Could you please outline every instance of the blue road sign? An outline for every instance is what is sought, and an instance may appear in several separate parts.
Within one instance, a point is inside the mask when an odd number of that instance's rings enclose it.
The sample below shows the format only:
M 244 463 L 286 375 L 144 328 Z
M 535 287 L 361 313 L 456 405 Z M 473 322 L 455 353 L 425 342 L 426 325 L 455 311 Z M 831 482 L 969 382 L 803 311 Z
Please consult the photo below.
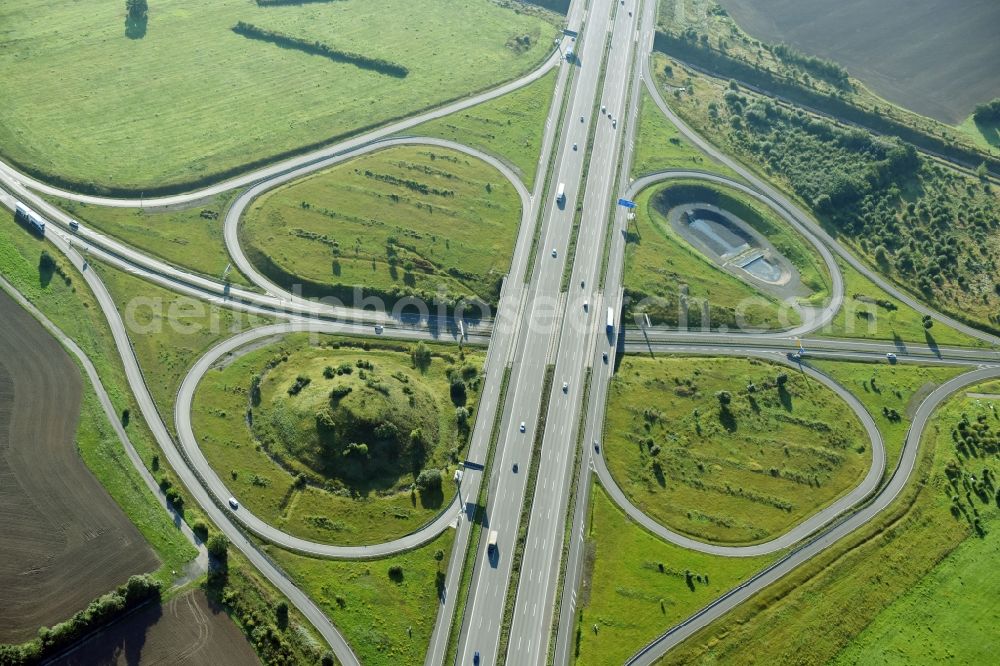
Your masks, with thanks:
M 634 209 L 638 205 L 634 202 L 623 198 L 618 199 L 618 205 L 622 206 L 629 209 Z

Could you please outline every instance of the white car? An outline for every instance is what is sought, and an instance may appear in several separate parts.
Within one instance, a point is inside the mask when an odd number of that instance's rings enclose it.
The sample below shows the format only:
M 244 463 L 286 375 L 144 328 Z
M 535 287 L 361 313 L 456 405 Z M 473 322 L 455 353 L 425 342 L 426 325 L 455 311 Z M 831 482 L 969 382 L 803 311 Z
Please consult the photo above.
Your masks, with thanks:
M 556 248 L 553 248 L 551 252 L 551 256 L 554 258 L 557 257 L 557 252 Z
M 563 392 L 566 393 L 568 392 L 568 382 L 564 382 L 563 385 Z
M 575 152 L 578 148 L 578 144 L 577 143 L 573 143 L 572 146 L 572 148 Z
M 375 333 L 378 334 L 382 334 L 384 330 L 384 326 L 380 324 L 376 324 L 378 325 L 375 325 Z
M 601 110 L 602 115 L 607 113 L 607 111 L 606 106 L 602 105 Z
M 584 311 L 588 311 L 588 305 L 589 307 L 588 301 L 584 301 L 583 303 L 583 307 Z
M 886 358 L 889 363 L 894 363 L 897 361 L 897 357 L 895 353 L 886 353 Z
M 239 508 L 239 504 L 237 500 L 233 497 L 229 497 L 228 502 L 229 506 L 234 510 L 238 510 Z
M 527 432 L 526 431 L 526 426 L 525 422 L 521 421 L 519 429 L 521 433 Z
M 613 128 L 616 128 L 617 126 L 617 119 L 612 119 L 612 124 Z

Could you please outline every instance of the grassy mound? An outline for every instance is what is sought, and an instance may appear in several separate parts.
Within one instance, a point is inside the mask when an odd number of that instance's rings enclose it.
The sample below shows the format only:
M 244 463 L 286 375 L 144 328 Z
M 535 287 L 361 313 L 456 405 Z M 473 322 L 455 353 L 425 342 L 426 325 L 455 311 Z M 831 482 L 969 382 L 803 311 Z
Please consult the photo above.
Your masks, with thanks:
M 204 377 L 196 392 L 192 423 L 203 453 L 233 493 L 245 506 L 266 521 L 302 538 L 347 545 L 383 542 L 414 531 L 433 518 L 455 493 L 450 473 L 464 453 L 474 417 L 483 356 L 440 345 L 411 345 L 387 340 L 365 341 L 345 337 L 321 336 L 318 344 L 304 335 L 291 335 L 274 344 L 250 349 Z
M 491 166 L 457 151 L 425 146 L 401 146 L 372 153 L 309 176 L 262 195 L 246 212 L 240 230 L 244 250 L 257 267 L 273 280 L 288 287 L 299 283 L 305 295 L 333 296 L 352 304 L 355 285 L 363 285 L 367 294 L 380 294 L 391 300 L 410 294 L 431 302 L 436 298 L 451 301 L 464 297 L 493 303 L 498 297 L 502 277 L 508 268 L 521 212 L 519 197 L 511 184 Z
M 354 362 L 343 361 L 335 367 L 328 364 L 344 357 L 322 355 L 306 360 L 282 362 L 266 373 L 252 399 L 257 405 L 252 411 L 252 428 L 255 435 L 268 450 L 295 466 L 299 464 L 325 478 L 338 479 L 356 489 L 392 487 L 405 472 L 418 474 L 426 461 L 427 451 L 439 438 L 439 406 L 431 390 L 415 370 L 407 372 L 397 368 L 397 364 L 373 363 L 361 357 Z
M 756 360 L 725 358 L 625 357 L 610 389 L 604 454 L 613 477 L 636 506 L 667 527 L 706 541 L 735 544 L 763 541 L 780 535 L 860 483 L 872 460 L 869 440 L 851 409 L 822 384 L 788 368 Z

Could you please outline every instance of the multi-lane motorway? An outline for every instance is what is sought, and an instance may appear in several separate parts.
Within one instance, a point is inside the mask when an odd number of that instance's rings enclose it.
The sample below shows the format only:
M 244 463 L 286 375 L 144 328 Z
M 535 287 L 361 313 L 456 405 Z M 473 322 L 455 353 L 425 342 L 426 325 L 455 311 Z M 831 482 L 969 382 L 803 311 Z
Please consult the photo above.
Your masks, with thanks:
M 807 366 L 802 369 L 831 386 L 857 412 L 872 442 L 873 466 L 857 488 L 772 542 L 739 548 L 712 546 L 674 533 L 642 514 L 618 488 L 592 443 L 601 439 L 605 401 L 617 353 L 672 353 L 782 357 L 795 343 L 831 320 L 843 303 L 844 289 L 835 254 L 904 303 L 991 345 L 1000 340 L 931 310 L 860 263 L 784 195 L 700 137 L 669 109 L 653 82 L 649 67 L 657 4 L 651 0 L 573 0 L 566 24 L 579 38 L 567 38 L 539 69 L 504 86 L 335 145 L 198 191 L 145 200 L 111 199 L 67 192 L 32 179 L 0 163 L 0 202 L 13 207 L 14 198 L 26 201 L 56 223 L 47 237 L 83 274 L 107 318 L 139 408 L 173 468 L 206 514 L 319 630 L 344 664 L 358 663 L 357 657 L 326 615 L 257 550 L 246 534 L 301 552 L 324 557 L 374 557 L 414 547 L 455 525 L 456 539 L 426 664 L 443 664 L 458 599 L 467 594 L 464 614 L 458 618 L 458 663 L 544 664 L 553 649 L 555 663 L 569 663 L 582 558 L 584 517 L 592 472 L 632 517 L 662 537 L 686 547 L 725 556 L 745 556 L 791 548 L 783 558 L 640 650 L 631 662 L 652 663 L 669 648 L 876 516 L 904 487 L 912 470 L 922 430 L 934 408 L 952 392 L 986 378 L 1000 376 L 1000 353 L 986 349 L 955 349 L 807 337 L 812 355 L 874 361 L 891 351 L 903 362 L 946 363 L 977 367 L 934 391 L 919 407 L 899 465 L 886 481 L 884 450 L 872 418 L 849 393 Z M 190 408 L 199 379 L 218 359 L 258 340 L 302 330 L 373 335 L 373 323 L 385 324 L 384 335 L 405 339 L 442 338 L 489 345 L 484 385 L 467 457 L 469 462 L 455 500 L 424 528 L 393 542 L 361 547 L 342 547 L 306 541 L 284 533 L 242 508 L 235 515 L 224 506 L 230 491 L 201 454 L 190 423 Z M 419 143 L 457 149 L 491 164 L 513 183 L 522 201 L 522 218 L 497 317 L 461 326 L 429 316 L 409 319 L 303 299 L 266 279 L 243 254 L 237 231 L 241 214 L 254 198 L 278 185 L 361 154 L 400 143 Z M 804 310 L 805 324 L 779 333 L 749 334 L 651 329 L 605 330 L 606 309 L 620 312 L 626 216 L 613 202 L 669 178 L 700 178 L 740 189 L 770 207 L 817 248 L 831 275 L 831 298 L 822 309 Z M 196 362 L 178 392 L 174 416 L 179 441 L 173 441 L 155 408 L 117 308 L 95 272 L 87 268 L 88 255 L 174 290 L 225 307 L 275 316 L 287 321 L 226 339 Z M 228 252 L 256 289 L 242 289 L 177 268 L 88 228 L 78 235 L 66 233 L 69 218 L 34 192 L 102 205 L 151 207 L 190 203 L 246 185 L 223 224 Z M 531 193 L 502 161 L 451 141 L 391 135 L 524 86 L 558 65 L 560 69 L 543 137 L 538 180 Z M 742 182 L 712 174 L 673 170 L 629 182 L 641 86 L 688 140 L 741 176 Z M 488 553 L 487 538 L 480 539 L 468 590 L 458 589 L 467 546 L 476 533 L 498 532 L 498 549 Z M 494 423 L 499 414 L 494 464 L 486 471 Z M 535 485 L 527 484 L 536 441 L 539 445 Z M 486 482 L 486 511 L 477 514 L 474 501 Z M 543 383 L 551 371 L 552 390 L 543 404 Z M 575 512 L 567 517 L 570 490 L 576 488 Z M 566 573 L 561 605 L 556 605 L 561 571 Z M 560 56 L 570 44 L 576 53 L 570 62 Z M 564 202 L 555 198 L 558 183 L 566 189 Z M 574 475 L 577 454 L 583 461 Z

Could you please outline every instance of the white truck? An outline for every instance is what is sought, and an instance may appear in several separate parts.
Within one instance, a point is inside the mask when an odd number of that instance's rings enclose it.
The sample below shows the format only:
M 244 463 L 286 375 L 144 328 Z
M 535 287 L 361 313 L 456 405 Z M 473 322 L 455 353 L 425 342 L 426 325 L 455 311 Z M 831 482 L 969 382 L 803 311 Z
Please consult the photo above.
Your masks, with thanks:
M 608 307 L 606 328 L 609 333 L 614 330 L 614 311 L 612 307 Z
M 562 205 L 564 204 L 566 196 L 565 191 L 565 187 L 564 183 L 559 183 L 555 199 L 557 204 Z
M 488 553 L 496 553 L 498 546 L 498 533 L 495 529 L 489 532 L 488 543 Z

